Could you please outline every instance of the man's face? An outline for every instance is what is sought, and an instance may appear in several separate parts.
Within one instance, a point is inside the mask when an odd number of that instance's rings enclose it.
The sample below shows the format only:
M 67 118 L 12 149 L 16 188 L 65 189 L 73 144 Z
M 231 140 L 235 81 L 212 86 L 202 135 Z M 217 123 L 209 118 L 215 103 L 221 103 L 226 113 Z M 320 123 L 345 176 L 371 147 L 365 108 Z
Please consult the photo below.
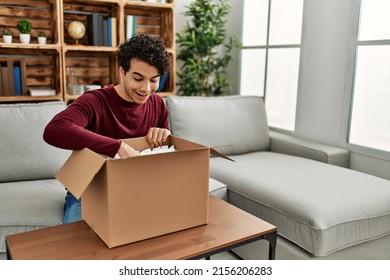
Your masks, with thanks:
M 121 73 L 122 81 L 123 86 L 119 92 L 119 95 L 125 100 L 139 104 L 143 104 L 147 101 L 151 94 L 155 93 L 159 86 L 160 76 L 158 72 L 157 68 L 137 59 L 132 59 L 130 63 L 130 69 L 126 74 L 122 68 L 120 69 Z

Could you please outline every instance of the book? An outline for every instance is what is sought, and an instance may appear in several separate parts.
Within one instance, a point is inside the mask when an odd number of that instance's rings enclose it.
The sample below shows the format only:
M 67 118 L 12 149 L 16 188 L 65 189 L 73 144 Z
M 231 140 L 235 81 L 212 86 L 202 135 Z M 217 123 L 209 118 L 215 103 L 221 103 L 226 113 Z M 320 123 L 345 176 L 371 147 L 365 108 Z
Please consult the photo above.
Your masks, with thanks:
M 99 14 L 95 13 L 91 13 L 87 18 L 87 19 L 88 41 L 89 45 L 95 46 L 99 46 L 100 42 L 101 27 L 100 29 L 99 26 Z
M 107 46 L 113 47 L 112 46 L 112 19 L 113 18 L 109 17 L 107 19 Z
M 21 85 L 22 95 L 27 95 L 27 77 L 26 62 L 25 60 L 21 60 L 20 62 L 21 78 Z
M 109 46 L 108 41 L 108 20 L 102 18 L 102 28 L 103 26 L 102 40 L 101 45 L 104 46 Z
M 127 15 L 126 18 L 126 41 L 132 37 L 136 32 L 136 17 L 132 15 Z
M 159 88 L 158 86 L 157 92 L 161 92 L 163 90 L 166 83 L 169 77 L 169 74 L 171 73 L 167 72 L 161 77 L 160 76 Z
M 111 20 L 111 34 L 112 40 L 111 38 L 112 46 L 113 47 L 117 47 L 117 19 L 116 17 L 112 17 Z
M 10 96 L 14 96 L 15 94 L 14 78 L 13 61 L 11 60 L 7 60 L 8 79 L 8 95 Z
M 49 88 L 39 87 L 36 87 L 32 88 L 27 88 L 29 95 L 34 96 L 52 96 L 56 95 L 56 93 L 55 89 Z
M 103 39 L 104 33 L 103 16 L 104 15 L 98 14 L 97 17 L 97 29 L 96 33 L 98 34 L 98 46 L 104 46 L 104 37 Z
M 1 64 L 1 72 L 2 80 L 3 92 L 3 96 L 9 96 L 8 78 L 8 70 L 6 62 L 2 63 Z
M 22 94 L 22 89 L 21 74 L 21 70 L 20 65 L 17 61 L 13 66 L 14 86 L 14 95 L 17 96 L 21 96 Z

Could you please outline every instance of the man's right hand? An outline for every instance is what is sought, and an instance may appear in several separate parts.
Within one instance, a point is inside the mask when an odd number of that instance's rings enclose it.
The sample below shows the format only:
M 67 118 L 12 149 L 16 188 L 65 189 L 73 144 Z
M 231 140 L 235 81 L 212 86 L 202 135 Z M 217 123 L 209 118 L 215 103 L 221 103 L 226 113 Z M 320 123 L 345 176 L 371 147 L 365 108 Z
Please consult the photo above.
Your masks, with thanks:
M 127 158 L 131 157 L 138 156 L 140 155 L 138 151 L 137 151 L 129 145 L 123 142 L 122 141 L 119 149 L 117 153 L 118 154 L 120 158 Z

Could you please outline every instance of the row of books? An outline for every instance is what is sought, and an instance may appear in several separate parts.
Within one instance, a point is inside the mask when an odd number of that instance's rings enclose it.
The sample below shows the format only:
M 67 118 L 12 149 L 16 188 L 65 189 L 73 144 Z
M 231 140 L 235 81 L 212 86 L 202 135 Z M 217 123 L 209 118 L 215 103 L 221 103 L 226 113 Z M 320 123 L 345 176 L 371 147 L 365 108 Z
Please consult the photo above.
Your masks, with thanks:
M 0 96 L 20 96 L 24 95 L 39 96 L 52 96 L 56 94 L 56 90 L 51 88 L 45 87 L 34 87 L 28 88 L 27 85 L 26 62 L 23 60 L 11 60 L 0 61 Z
M 26 74 L 26 64 L 24 60 L 16 61 L 10 60 L 0 62 L 0 68 L 1 66 L 0 75 L 0 96 L 16 96 L 27 95 Z
M 87 32 L 88 40 L 88 44 L 94 46 L 102 46 L 117 47 L 117 18 L 108 16 L 104 14 L 96 13 L 91 13 L 88 17 L 87 21 L 88 28 Z
M 117 47 L 117 18 L 113 17 L 109 17 L 106 15 L 97 13 L 93 13 L 88 16 L 88 39 L 89 45 L 98 46 L 104 46 Z M 126 40 L 132 37 L 136 32 L 136 16 L 130 15 L 126 15 Z
M 98 13 L 91 13 L 88 17 L 88 41 L 89 45 L 96 46 L 104 46 L 117 47 L 117 18 L 113 17 L 108 17 L 107 15 Z M 125 25 L 126 23 L 126 40 L 132 37 L 137 31 L 137 25 L 136 16 L 132 15 L 127 15 Z

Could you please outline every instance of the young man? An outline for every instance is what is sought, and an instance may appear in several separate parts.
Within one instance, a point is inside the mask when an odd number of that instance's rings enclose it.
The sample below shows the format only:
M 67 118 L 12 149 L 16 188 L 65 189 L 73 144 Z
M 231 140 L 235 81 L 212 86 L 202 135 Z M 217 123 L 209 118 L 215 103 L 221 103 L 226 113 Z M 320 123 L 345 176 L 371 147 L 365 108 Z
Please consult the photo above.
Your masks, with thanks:
M 114 86 L 86 92 L 78 98 L 66 109 L 55 116 L 46 126 L 43 137 L 46 142 L 54 146 L 65 149 L 76 150 L 87 148 L 112 158 L 117 155 L 122 158 L 140 155 L 137 151 L 119 139 L 146 136 L 151 147 L 161 146 L 170 134 L 168 120 L 168 113 L 162 98 L 155 93 L 158 88 L 160 78 L 169 70 L 170 59 L 165 47 L 160 39 L 148 35 L 138 34 L 119 46 L 117 53 L 117 60 L 119 65 L 120 83 Z M 64 223 L 81 220 L 81 202 L 68 192 L 65 201 L 65 210 Z

